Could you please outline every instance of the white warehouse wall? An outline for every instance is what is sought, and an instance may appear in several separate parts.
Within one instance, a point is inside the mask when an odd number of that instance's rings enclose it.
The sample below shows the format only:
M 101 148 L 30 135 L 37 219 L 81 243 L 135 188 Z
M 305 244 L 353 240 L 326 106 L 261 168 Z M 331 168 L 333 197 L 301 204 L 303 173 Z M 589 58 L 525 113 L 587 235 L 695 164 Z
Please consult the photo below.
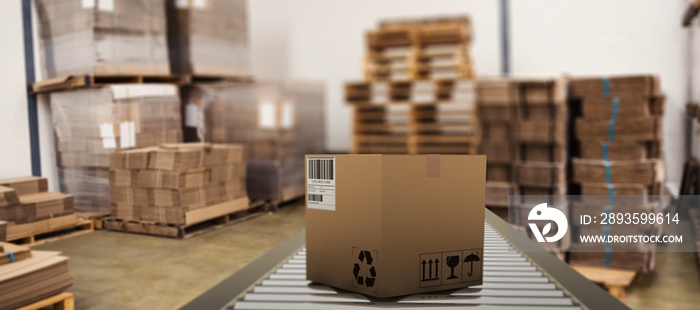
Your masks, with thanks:
M 0 140 L 2 144 L 0 148 L 0 178 L 31 174 L 31 166 L 27 106 L 25 80 L 25 74 L 21 6 L 21 1 L 0 1 L 0 20 L 4 25 L 0 28 L 0 35 L 3 39 L 3 47 L 0 51 L 0 107 Z

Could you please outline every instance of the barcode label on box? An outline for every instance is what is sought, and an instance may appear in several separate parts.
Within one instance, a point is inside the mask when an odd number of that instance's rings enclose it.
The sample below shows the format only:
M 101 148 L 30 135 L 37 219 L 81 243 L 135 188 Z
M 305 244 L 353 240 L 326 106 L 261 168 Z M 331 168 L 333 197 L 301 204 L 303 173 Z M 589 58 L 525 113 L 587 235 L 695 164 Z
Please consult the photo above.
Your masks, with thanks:
M 335 182 L 336 178 L 335 171 L 335 157 L 308 157 L 307 160 L 306 178 L 307 182 L 307 208 L 331 211 L 335 211 Z

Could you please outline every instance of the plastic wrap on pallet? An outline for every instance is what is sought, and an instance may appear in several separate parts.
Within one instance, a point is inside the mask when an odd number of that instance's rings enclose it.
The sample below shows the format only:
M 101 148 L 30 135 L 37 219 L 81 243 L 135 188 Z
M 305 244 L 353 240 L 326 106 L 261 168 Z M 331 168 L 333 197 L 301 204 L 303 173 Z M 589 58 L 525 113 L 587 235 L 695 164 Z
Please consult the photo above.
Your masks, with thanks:
M 108 87 L 56 92 L 50 94 L 59 178 L 61 191 L 74 194 L 76 209 L 80 211 L 103 213 L 109 213 L 110 207 L 109 172 L 110 162 L 110 154 L 117 150 L 153 146 L 163 143 L 180 142 L 182 138 L 180 107 L 180 100 L 177 87 L 163 84 L 122 84 Z
M 189 1 L 168 0 L 168 40 L 171 66 L 171 70 L 175 73 L 206 75 L 250 76 L 250 63 L 248 47 L 247 22 L 247 0 L 223 0 Z
M 39 0 L 36 2 L 39 21 L 39 35 L 42 54 L 44 77 L 48 78 L 87 74 L 166 74 L 170 73 L 166 35 L 165 0 L 86 1 L 82 0 Z
M 245 145 L 248 150 L 248 176 L 247 187 L 251 200 L 265 200 L 277 203 L 303 196 L 304 184 L 303 155 L 310 153 L 322 153 L 324 149 L 324 93 L 322 84 L 309 82 L 284 82 L 274 83 L 238 84 L 234 83 L 202 84 L 183 89 L 184 130 L 187 141 L 202 141 L 218 143 L 237 143 Z

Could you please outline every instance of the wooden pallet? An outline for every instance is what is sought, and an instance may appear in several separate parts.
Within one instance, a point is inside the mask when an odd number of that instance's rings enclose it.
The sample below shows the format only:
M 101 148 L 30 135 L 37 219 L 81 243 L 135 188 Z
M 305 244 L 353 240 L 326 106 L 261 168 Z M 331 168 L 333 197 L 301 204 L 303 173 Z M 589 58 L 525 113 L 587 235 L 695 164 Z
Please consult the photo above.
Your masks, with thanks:
M 142 75 L 136 74 L 88 74 L 53 78 L 34 83 L 30 86 L 30 90 L 34 93 L 42 93 L 83 88 L 104 86 L 114 84 L 150 84 L 159 83 L 181 85 L 196 83 L 235 82 L 243 82 L 247 83 L 253 81 L 252 76 L 201 75 L 179 74 L 146 74 Z
M 23 307 L 16 309 L 19 310 L 35 310 L 44 309 L 49 307 L 56 310 L 73 310 L 75 307 L 74 294 L 69 292 L 64 292 L 57 295 L 44 299 Z
M 78 219 L 75 223 L 54 229 L 55 230 L 47 231 L 18 236 L 9 236 L 7 241 L 13 243 L 21 245 L 34 246 L 78 236 L 90 233 L 94 231 L 94 222 L 91 220 Z
M 103 230 L 104 228 L 104 220 L 110 217 L 112 215 L 109 213 L 105 213 L 85 212 L 76 212 L 76 216 L 77 215 L 79 219 L 93 221 L 93 225 L 95 230 Z
M 213 218 L 191 226 L 186 226 L 158 223 L 147 221 L 130 221 L 119 219 L 107 219 L 104 221 L 106 230 L 132 233 L 179 239 L 187 239 L 212 231 L 261 216 L 268 211 L 268 204 L 263 201 L 256 201 L 250 204 L 250 208 L 248 209 L 227 214 Z
M 634 271 L 609 268 L 585 266 L 579 265 L 571 265 L 571 267 L 592 282 L 602 284 L 608 291 L 611 295 L 621 300 L 625 300 L 627 296 L 625 288 L 629 286 L 635 278 L 637 273 Z

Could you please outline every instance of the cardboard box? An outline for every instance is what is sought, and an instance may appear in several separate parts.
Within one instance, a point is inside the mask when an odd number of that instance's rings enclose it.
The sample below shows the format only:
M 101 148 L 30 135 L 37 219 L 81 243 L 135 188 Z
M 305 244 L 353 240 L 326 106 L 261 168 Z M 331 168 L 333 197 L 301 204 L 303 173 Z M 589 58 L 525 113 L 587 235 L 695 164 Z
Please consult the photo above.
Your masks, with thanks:
M 0 186 L 0 207 L 13 205 L 18 203 L 19 199 L 16 190 L 12 188 L 3 186 Z
M 46 178 L 36 177 L 31 176 L 29 177 L 21 177 L 4 179 L 0 179 L 0 186 L 8 187 L 16 190 L 16 194 L 19 196 L 30 194 L 39 193 L 48 191 L 48 182 Z
M 376 297 L 388 297 L 466 287 L 482 284 L 486 157 L 462 155 L 306 155 L 307 193 L 306 229 L 307 265 L 307 278 L 315 282 Z
M 20 196 L 20 202 L 24 210 L 27 221 L 32 222 L 43 219 L 70 214 L 74 212 L 74 201 L 72 196 L 60 193 L 48 192 L 40 193 Z

